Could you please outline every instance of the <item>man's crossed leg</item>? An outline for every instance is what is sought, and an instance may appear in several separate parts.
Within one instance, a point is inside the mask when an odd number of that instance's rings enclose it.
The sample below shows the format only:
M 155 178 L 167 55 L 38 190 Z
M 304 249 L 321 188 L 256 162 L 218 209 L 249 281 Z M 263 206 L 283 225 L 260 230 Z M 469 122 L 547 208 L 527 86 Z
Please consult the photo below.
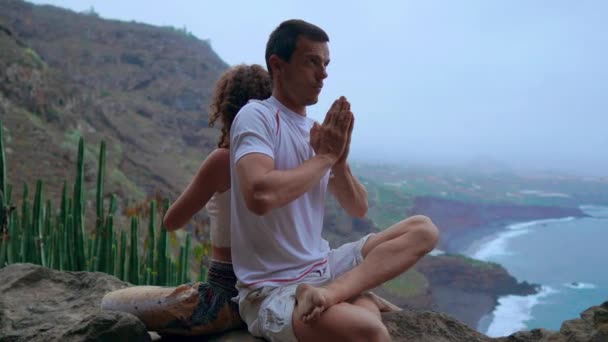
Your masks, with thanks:
M 296 304 L 292 318 L 292 322 L 295 335 L 300 342 L 309 341 L 317 342 L 342 340 L 347 341 L 390 341 L 390 336 L 381 319 L 378 301 L 372 296 L 362 294 L 403 273 L 434 248 L 438 240 L 438 230 L 428 217 L 422 216 L 413 216 L 398 223 L 383 232 L 370 236 L 361 250 L 363 261 L 352 269 L 325 285 L 317 287 L 301 283 L 296 289 Z

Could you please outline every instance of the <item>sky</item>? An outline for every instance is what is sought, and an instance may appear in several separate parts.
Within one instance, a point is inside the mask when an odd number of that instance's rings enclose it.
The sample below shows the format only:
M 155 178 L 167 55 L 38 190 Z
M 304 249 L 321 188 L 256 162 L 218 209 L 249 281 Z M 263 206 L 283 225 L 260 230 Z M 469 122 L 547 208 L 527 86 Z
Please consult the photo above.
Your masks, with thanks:
M 227 64 L 254 63 L 265 65 L 264 50 L 269 33 L 283 20 L 295 18 L 303 19 L 321 27 L 329 34 L 331 62 L 323 91 L 318 104 L 309 108 L 309 116 L 321 121 L 333 100 L 344 94 L 350 101 L 356 120 L 351 149 L 351 159 L 403 163 L 465 163 L 472 160 L 496 160 L 517 169 L 545 169 L 608 177 L 608 38 L 608 1 L 522 0 L 401 1 L 393 0 L 360 1 L 294 0 L 275 1 L 133 0 L 35 0 L 39 4 L 50 4 L 78 11 L 93 9 L 103 18 L 142 22 L 154 25 L 185 28 L 200 39 L 209 40 L 213 49 Z

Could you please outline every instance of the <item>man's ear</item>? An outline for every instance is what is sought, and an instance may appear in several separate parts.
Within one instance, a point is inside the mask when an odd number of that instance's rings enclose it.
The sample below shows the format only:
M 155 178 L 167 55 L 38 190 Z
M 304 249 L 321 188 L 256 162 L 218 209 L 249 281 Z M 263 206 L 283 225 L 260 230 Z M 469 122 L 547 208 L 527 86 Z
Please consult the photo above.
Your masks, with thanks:
M 270 56 L 269 61 L 270 68 L 272 69 L 272 75 L 275 76 L 279 76 L 281 71 L 282 63 L 282 62 L 281 58 L 274 54 Z

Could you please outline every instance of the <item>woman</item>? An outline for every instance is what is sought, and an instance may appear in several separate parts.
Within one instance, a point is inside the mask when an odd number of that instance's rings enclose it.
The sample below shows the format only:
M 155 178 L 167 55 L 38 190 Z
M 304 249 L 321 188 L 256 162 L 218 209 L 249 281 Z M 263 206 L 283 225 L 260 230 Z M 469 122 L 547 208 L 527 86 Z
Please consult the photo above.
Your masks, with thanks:
M 187 224 L 194 214 L 205 206 L 210 217 L 211 243 L 211 260 L 206 283 L 185 284 L 175 288 L 152 286 L 138 286 L 111 292 L 102 299 L 102 309 L 131 312 L 142 320 L 148 329 L 163 334 L 195 335 L 215 333 L 239 327 L 243 325 L 238 313 L 238 306 L 230 299 L 238 294 L 235 288 L 236 279 L 231 262 L 230 239 L 230 166 L 229 160 L 230 128 L 237 113 L 250 99 L 265 99 L 271 96 L 271 82 L 268 73 L 259 65 L 239 65 L 228 70 L 217 82 L 212 102 L 209 123 L 211 127 L 219 119 L 222 125 L 218 146 L 203 162 L 190 184 L 165 214 L 164 223 L 168 230 L 175 230 Z

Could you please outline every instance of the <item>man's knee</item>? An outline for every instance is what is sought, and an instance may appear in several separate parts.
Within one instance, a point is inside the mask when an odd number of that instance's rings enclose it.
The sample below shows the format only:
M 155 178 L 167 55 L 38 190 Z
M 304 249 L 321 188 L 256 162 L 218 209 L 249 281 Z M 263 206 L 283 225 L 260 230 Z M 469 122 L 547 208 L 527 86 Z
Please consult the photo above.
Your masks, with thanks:
M 420 253 L 426 254 L 434 249 L 439 239 L 439 230 L 434 224 L 429 217 L 422 215 L 416 215 L 408 218 L 408 224 L 410 225 L 409 234 L 412 234 L 412 238 L 416 240 L 417 245 L 420 249 Z

